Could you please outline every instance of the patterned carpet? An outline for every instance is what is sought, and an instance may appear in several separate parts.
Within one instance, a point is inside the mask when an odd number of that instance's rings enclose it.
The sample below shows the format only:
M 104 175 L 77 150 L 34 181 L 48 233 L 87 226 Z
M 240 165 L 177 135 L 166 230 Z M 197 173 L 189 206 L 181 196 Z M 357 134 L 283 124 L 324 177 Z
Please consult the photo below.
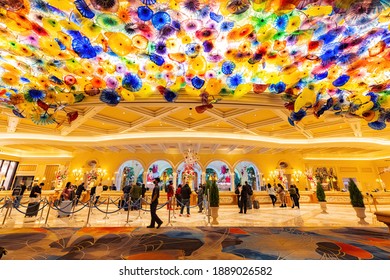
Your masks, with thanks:
M 362 227 L 332 228 L 304 228 L 282 227 L 265 228 L 253 227 L 231 228 L 219 227 L 177 228 L 164 227 L 158 230 L 154 229 L 123 227 L 97 227 L 95 228 L 26 228 L 0 229 L 0 255 L 3 247 L 8 254 L 3 255 L 2 260 L 73 260 L 77 259 L 92 260 L 116 260 L 120 259 L 155 260 L 199 260 L 214 259 L 225 260 L 240 259 L 273 260 L 285 259 L 290 260 L 316 260 L 325 259 L 356 260 L 360 259 L 369 260 L 390 260 L 390 235 L 386 227 L 366 228 Z

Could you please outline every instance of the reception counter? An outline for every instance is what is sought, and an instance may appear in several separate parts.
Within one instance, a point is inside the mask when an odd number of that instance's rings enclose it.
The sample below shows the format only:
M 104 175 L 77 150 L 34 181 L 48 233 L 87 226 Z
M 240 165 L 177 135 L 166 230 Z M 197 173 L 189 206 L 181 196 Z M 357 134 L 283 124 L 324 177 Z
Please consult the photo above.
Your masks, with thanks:
M 381 192 L 363 193 L 365 204 L 390 205 L 390 192 Z M 327 191 L 325 192 L 327 203 L 332 204 L 350 204 L 349 192 L 341 192 Z M 220 197 L 220 205 L 237 205 L 237 196 L 234 192 L 228 191 L 220 191 L 219 195 Z M 317 203 L 316 193 L 313 191 L 300 191 L 300 203 Z M 253 194 L 252 199 L 256 199 L 262 204 L 271 204 L 271 199 L 266 191 L 255 191 Z M 42 198 L 55 199 L 59 198 L 61 191 L 59 190 L 42 190 Z M 103 191 L 100 197 L 109 197 L 113 200 L 117 200 L 123 195 L 122 191 Z M 5 197 L 11 197 L 13 191 L 0 191 L 0 200 Z M 81 200 L 83 202 L 87 202 L 90 197 L 89 191 L 87 191 L 82 193 Z M 159 201 L 162 205 L 167 199 L 166 193 L 161 190 Z M 194 206 L 197 202 L 197 194 L 193 191 L 190 202 Z M 152 195 L 151 191 L 147 191 L 145 195 L 147 200 L 149 201 Z M 30 191 L 26 191 L 23 198 L 28 198 Z M 286 196 L 288 204 L 291 204 L 291 200 L 288 194 Z

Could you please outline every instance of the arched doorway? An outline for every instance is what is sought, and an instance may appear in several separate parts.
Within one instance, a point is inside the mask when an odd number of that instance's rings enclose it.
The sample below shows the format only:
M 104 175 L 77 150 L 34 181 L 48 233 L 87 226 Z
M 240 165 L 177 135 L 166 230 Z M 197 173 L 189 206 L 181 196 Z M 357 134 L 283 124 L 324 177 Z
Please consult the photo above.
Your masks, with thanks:
M 116 185 L 120 187 L 121 190 L 125 186 L 134 184 L 138 182 L 143 183 L 143 175 L 144 169 L 142 165 L 139 161 L 135 160 L 128 160 L 121 165 L 116 175 Z
M 148 169 L 146 187 L 148 188 L 153 187 L 153 179 L 156 178 L 160 178 L 161 182 L 160 184 L 160 188 L 162 189 L 166 186 L 169 181 L 173 181 L 173 170 L 172 165 L 167 161 L 163 160 L 159 160 L 154 162 L 150 165 Z
M 240 161 L 236 166 L 234 170 L 235 174 L 235 181 L 234 183 L 236 187 L 240 182 L 243 185 L 246 181 L 251 187 L 252 185 L 253 190 L 261 190 L 262 182 L 261 174 L 258 169 L 256 165 L 249 161 Z
M 232 186 L 231 179 L 230 169 L 226 163 L 222 161 L 216 160 L 217 161 L 213 161 L 207 165 L 206 170 L 206 175 L 205 177 L 206 181 L 215 180 L 217 181 L 217 184 L 220 191 L 230 191 Z
M 186 163 L 184 160 L 177 168 L 177 185 L 182 184 L 188 183 L 191 189 L 193 190 L 198 187 L 201 183 L 202 178 L 201 177 L 202 172 L 201 168 L 197 162 L 196 162 L 192 165 L 193 170 L 187 170 L 186 167 Z

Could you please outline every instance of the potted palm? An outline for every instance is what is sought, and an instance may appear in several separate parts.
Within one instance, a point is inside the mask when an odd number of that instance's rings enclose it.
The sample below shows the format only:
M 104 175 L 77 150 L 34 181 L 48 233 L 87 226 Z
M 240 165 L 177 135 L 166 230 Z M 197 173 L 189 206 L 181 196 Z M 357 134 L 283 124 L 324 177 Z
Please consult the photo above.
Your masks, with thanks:
M 328 214 L 326 210 L 327 210 L 326 201 L 326 196 L 323 188 L 321 182 L 318 182 L 317 185 L 316 193 L 317 199 L 321 207 L 322 211 L 322 213 L 327 214 Z
M 208 183 L 209 196 L 210 210 L 210 214 L 213 219 L 211 223 L 213 225 L 217 225 L 219 224 L 217 218 L 218 218 L 219 200 L 219 190 L 217 184 L 215 180 L 213 180 L 210 185 L 210 180 Z
M 361 224 L 369 224 L 363 219 L 366 218 L 365 212 L 365 208 L 363 196 L 361 192 L 358 188 L 354 181 L 350 178 L 348 185 L 349 192 L 351 201 L 351 203 L 356 212 L 357 217 L 360 219 L 358 223 Z

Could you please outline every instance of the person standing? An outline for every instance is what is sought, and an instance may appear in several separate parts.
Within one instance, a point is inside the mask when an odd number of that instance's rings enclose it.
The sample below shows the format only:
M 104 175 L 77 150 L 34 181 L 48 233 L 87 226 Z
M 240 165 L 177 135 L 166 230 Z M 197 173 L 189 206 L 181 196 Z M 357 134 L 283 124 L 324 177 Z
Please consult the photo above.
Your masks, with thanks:
M 275 204 L 277 200 L 275 191 L 273 187 L 272 187 L 270 183 L 268 183 L 267 187 L 268 185 L 267 191 L 271 199 L 273 206 L 274 208 L 275 206 Z
M 186 183 L 182 188 L 181 193 L 182 201 L 181 208 L 179 216 L 182 216 L 184 208 L 185 206 L 187 210 L 187 217 L 190 217 L 190 199 L 192 191 L 188 184 Z
M 32 188 L 29 196 L 31 198 L 39 199 L 41 195 L 42 189 L 42 188 L 44 185 L 44 183 L 43 182 L 38 185 L 39 184 L 35 184 Z
M 281 202 L 281 203 L 280 207 L 282 208 L 286 207 L 286 203 L 285 192 L 284 188 L 279 182 L 277 185 L 278 187 L 277 192 L 279 196 L 279 198 Z
M 159 186 L 160 179 L 159 178 L 155 178 L 153 182 L 154 183 L 154 187 L 152 193 L 152 197 L 150 205 L 151 221 L 150 225 L 146 227 L 149 228 L 155 228 L 155 223 L 157 223 L 157 229 L 160 228 L 160 227 L 163 222 L 158 216 L 157 213 L 158 200 L 160 191 Z
M 249 198 L 253 193 L 251 186 L 247 184 L 246 184 L 242 186 L 242 189 L 240 194 L 241 198 L 240 211 L 239 213 L 243 213 L 246 214 L 247 210 L 247 205 Z
M 179 209 L 181 206 L 182 201 L 181 203 L 182 198 L 181 195 L 182 186 L 180 183 L 177 188 L 175 193 L 176 203 L 176 209 Z
M 140 203 L 139 199 L 142 195 L 142 188 L 140 183 L 138 182 L 131 188 L 130 192 L 131 202 L 131 208 L 130 206 L 131 211 L 134 210 L 138 210 L 140 207 Z
M 83 182 L 77 187 L 76 194 L 76 205 L 77 205 L 80 199 L 82 192 L 86 190 L 85 185 L 84 187 L 84 182 Z
M 235 190 L 235 194 L 237 195 L 237 202 L 238 208 L 242 209 L 241 208 L 241 194 L 240 196 L 242 188 L 241 182 L 240 184 L 239 182 Z
M 168 200 L 167 209 L 169 210 L 173 210 L 172 198 L 174 194 L 173 182 L 171 181 L 169 181 L 169 185 L 167 187 L 167 202 Z
M 247 207 L 248 209 L 252 209 L 252 198 L 253 190 L 252 186 L 249 185 L 247 181 L 245 181 L 245 185 L 247 189 L 251 189 L 250 195 L 248 192 L 247 201 Z
M 204 190 L 202 185 L 200 184 L 198 189 L 197 191 L 198 201 L 197 201 L 199 209 L 198 213 L 202 213 L 203 209 L 203 200 Z
M 96 207 L 97 202 L 98 202 L 102 192 L 103 192 L 103 188 L 102 183 L 99 183 L 97 187 L 96 185 L 95 194 L 95 200 L 94 204 Z
M 297 187 L 294 184 L 290 186 L 289 191 L 290 196 L 293 202 L 292 208 L 294 208 L 296 205 L 298 209 L 300 209 L 299 200 L 299 191 Z

